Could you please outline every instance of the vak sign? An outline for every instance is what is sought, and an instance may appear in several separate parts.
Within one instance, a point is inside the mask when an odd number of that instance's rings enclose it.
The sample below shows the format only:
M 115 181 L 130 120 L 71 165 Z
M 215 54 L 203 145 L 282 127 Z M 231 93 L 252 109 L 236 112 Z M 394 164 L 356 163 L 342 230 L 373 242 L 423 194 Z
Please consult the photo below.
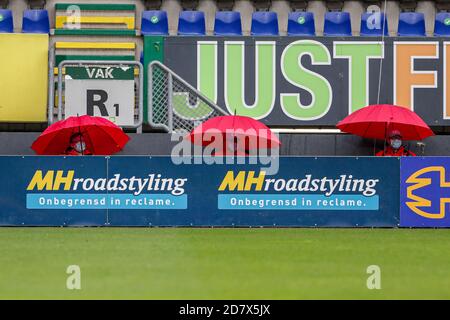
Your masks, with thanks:
M 133 67 L 105 67 L 66 67 L 65 84 L 65 113 L 66 117 L 80 115 L 100 116 L 106 118 L 120 126 L 129 126 L 134 125 L 134 108 L 135 104 L 134 75 L 134 71 Z
M 406 227 L 450 227 L 450 158 L 446 157 L 424 157 L 418 158 L 404 157 L 401 161 L 401 197 L 400 216 L 401 226 Z
M 378 38 L 350 37 L 346 38 L 326 37 L 305 38 L 289 37 L 167 37 L 164 42 L 164 63 L 213 101 L 233 114 L 250 116 L 270 125 L 296 126 L 317 125 L 333 126 L 349 114 L 369 104 L 385 103 L 401 105 L 415 111 L 430 125 L 450 126 L 450 100 L 447 96 L 450 88 L 450 43 L 443 38 L 385 38 L 383 42 Z M 186 105 L 178 104 L 173 112 L 186 115 L 190 110 L 193 116 L 200 116 L 198 110 L 194 112 L 195 104 L 184 92 Z M 183 55 L 179 54 L 179 47 L 183 47 Z M 184 93 L 174 92 L 178 96 Z

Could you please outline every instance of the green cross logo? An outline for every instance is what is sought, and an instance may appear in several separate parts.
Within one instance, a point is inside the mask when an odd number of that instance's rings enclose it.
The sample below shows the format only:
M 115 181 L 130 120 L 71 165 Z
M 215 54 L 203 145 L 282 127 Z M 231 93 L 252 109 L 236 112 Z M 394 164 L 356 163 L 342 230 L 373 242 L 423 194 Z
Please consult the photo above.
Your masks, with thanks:
M 151 22 L 155 24 L 159 22 L 159 20 L 157 16 L 152 16 L 151 18 Z
M 299 17 L 297 21 L 299 24 L 304 24 L 305 22 L 305 18 L 303 17 Z
M 450 26 L 450 18 L 446 18 L 444 21 L 444 23 L 446 26 Z

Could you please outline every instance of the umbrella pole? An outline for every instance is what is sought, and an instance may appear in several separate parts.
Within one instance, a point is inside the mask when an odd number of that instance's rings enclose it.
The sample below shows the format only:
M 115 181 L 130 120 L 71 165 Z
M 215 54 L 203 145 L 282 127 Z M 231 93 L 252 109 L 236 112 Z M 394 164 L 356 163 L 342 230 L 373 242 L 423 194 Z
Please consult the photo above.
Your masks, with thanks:
M 80 138 L 81 146 L 83 144 L 83 140 L 81 132 L 81 129 L 79 125 L 79 130 Z M 82 156 L 84 156 L 84 151 L 85 150 L 81 149 Z
M 80 141 L 81 145 L 83 142 L 83 137 L 82 139 L 81 128 L 79 124 L 78 130 L 79 128 Z M 84 151 L 83 148 L 81 151 L 83 157 L 84 155 Z M 79 121 L 79 116 L 77 113 L 77 117 Z

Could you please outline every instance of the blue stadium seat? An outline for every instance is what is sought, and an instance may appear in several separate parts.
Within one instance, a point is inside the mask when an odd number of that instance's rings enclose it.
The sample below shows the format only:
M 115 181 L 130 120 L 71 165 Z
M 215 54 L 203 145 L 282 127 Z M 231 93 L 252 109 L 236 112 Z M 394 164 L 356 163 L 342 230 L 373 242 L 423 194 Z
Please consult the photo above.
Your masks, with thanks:
M 12 12 L 11 10 L 1 9 L 0 10 L 0 33 L 12 33 L 13 31 L 13 19 Z
M 25 10 L 23 16 L 22 33 L 49 33 L 50 31 L 49 15 L 47 10 Z
M 168 35 L 168 25 L 167 12 L 160 10 L 155 10 L 153 11 L 143 11 L 142 18 L 141 31 L 143 35 Z
M 257 36 L 278 36 L 279 34 L 277 13 L 272 11 L 266 12 L 258 11 L 253 13 L 252 17 L 251 34 Z
M 435 36 L 450 36 L 450 13 L 446 12 L 440 12 L 442 13 L 437 13 L 435 21 L 435 27 L 434 32 Z
M 287 31 L 289 36 L 315 36 L 315 27 L 314 14 L 311 12 L 290 12 L 288 19 L 288 27 Z
M 217 11 L 215 18 L 215 24 L 214 29 L 215 35 L 223 36 L 236 35 L 242 35 L 242 31 L 241 18 L 240 12 L 234 11 Z
M 205 17 L 204 12 L 200 11 L 181 11 L 179 16 L 178 33 L 180 35 L 206 35 Z
M 350 13 L 348 12 L 328 12 L 325 14 L 324 33 L 325 36 L 351 36 L 352 34 L 351 26 Z
M 360 36 L 382 36 L 384 31 L 384 36 L 388 36 L 388 26 L 386 17 L 384 13 L 363 13 L 361 20 L 361 29 Z M 379 14 L 381 15 L 378 17 L 374 15 Z
M 423 13 L 411 12 L 404 12 L 400 13 L 398 29 L 398 36 L 426 36 L 425 29 L 425 19 Z

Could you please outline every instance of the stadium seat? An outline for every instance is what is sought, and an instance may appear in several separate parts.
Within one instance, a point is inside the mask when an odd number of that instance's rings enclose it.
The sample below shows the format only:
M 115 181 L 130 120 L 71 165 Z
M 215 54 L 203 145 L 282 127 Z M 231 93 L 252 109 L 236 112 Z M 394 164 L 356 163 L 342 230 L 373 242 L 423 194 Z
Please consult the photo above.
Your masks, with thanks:
M 350 12 L 328 12 L 325 14 L 324 33 L 325 36 L 351 36 L 352 34 L 351 27 Z
M 251 34 L 257 36 L 278 36 L 279 34 L 277 13 L 270 11 L 266 12 L 261 11 L 253 12 L 252 19 L 251 30 Z
M 360 36 L 382 36 L 384 31 L 384 36 L 388 36 L 388 26 L 386 17 L 384 13 L 380 13 L 379 25 L 377 25 L 378 21 L 375 21 L 378 19 L 373 15 L 377 13 L 363 13 L 361 20 L 361 29 Z
M 11 10 L 1 9 L 0 10 L 0 33 L 12 33 L 13 31 L 13 19 L 12 12 Z
M 435 26 L 434 32 L 435 36 L 450 36 L 450 13 L 448 12 L 446 12 L 436 13 Z
M 168 26 L 167 11 L 155 10 L 153 11 L 143 11 L 142 18 L 141 31 L 143 35 L 168 35 Z
M 314 14 L 311 12 L 290 12 L 288 19 L 288 27 L 287 29 L 288 35 L 295 36 L 315 36 L 315 29 Z
M 50 31 L 49 15 L 47 10 L 25 10 L 24 12 L 22 30 L 23 33 L 49 33 Z
M 242 30 L 241 17 L 240 12 L 234 11 L 219 11 L 216 13 L 215 20 L 214 31 L 215 35 L 223 36 L 236 35 L 242 35 Z
M 108 1 L 111 3 L 104 3 L 100 4 L 93 1 L 87 1 L 91 3 L 55 3 L 55 24 L 54 35 L 61 35 L 101 36 L 128 36 L 132 37 L 136 36 L 136 4 L 113 3 L 114 1 Z M 76 19 L 72 19 L 75 13 L 80 16 Z
M 91 42 L 69 41 L 57 41 L 54 46 L 55 50 L 55 67 L 65 60 L 84 60 L 88 61 L 97 60 L 109 60 L 132 61 L 136 59 L 136 42 Z M 58 68 L 56 67 L 54 71 L 55 75 L 58 73 Z M 105 55 L 104 51 L 108 51 L 108 55 Z
M 181 11 L 179 16 L 178 33 L 180 35 L 206 35 L 205 16 L 204 12 L 200 11 Z
M 404 12 L 400 13 L 398 29 L 398 36 L 426 36 L 425 29 L 425 21 L 423 13 L 411 12 Z

